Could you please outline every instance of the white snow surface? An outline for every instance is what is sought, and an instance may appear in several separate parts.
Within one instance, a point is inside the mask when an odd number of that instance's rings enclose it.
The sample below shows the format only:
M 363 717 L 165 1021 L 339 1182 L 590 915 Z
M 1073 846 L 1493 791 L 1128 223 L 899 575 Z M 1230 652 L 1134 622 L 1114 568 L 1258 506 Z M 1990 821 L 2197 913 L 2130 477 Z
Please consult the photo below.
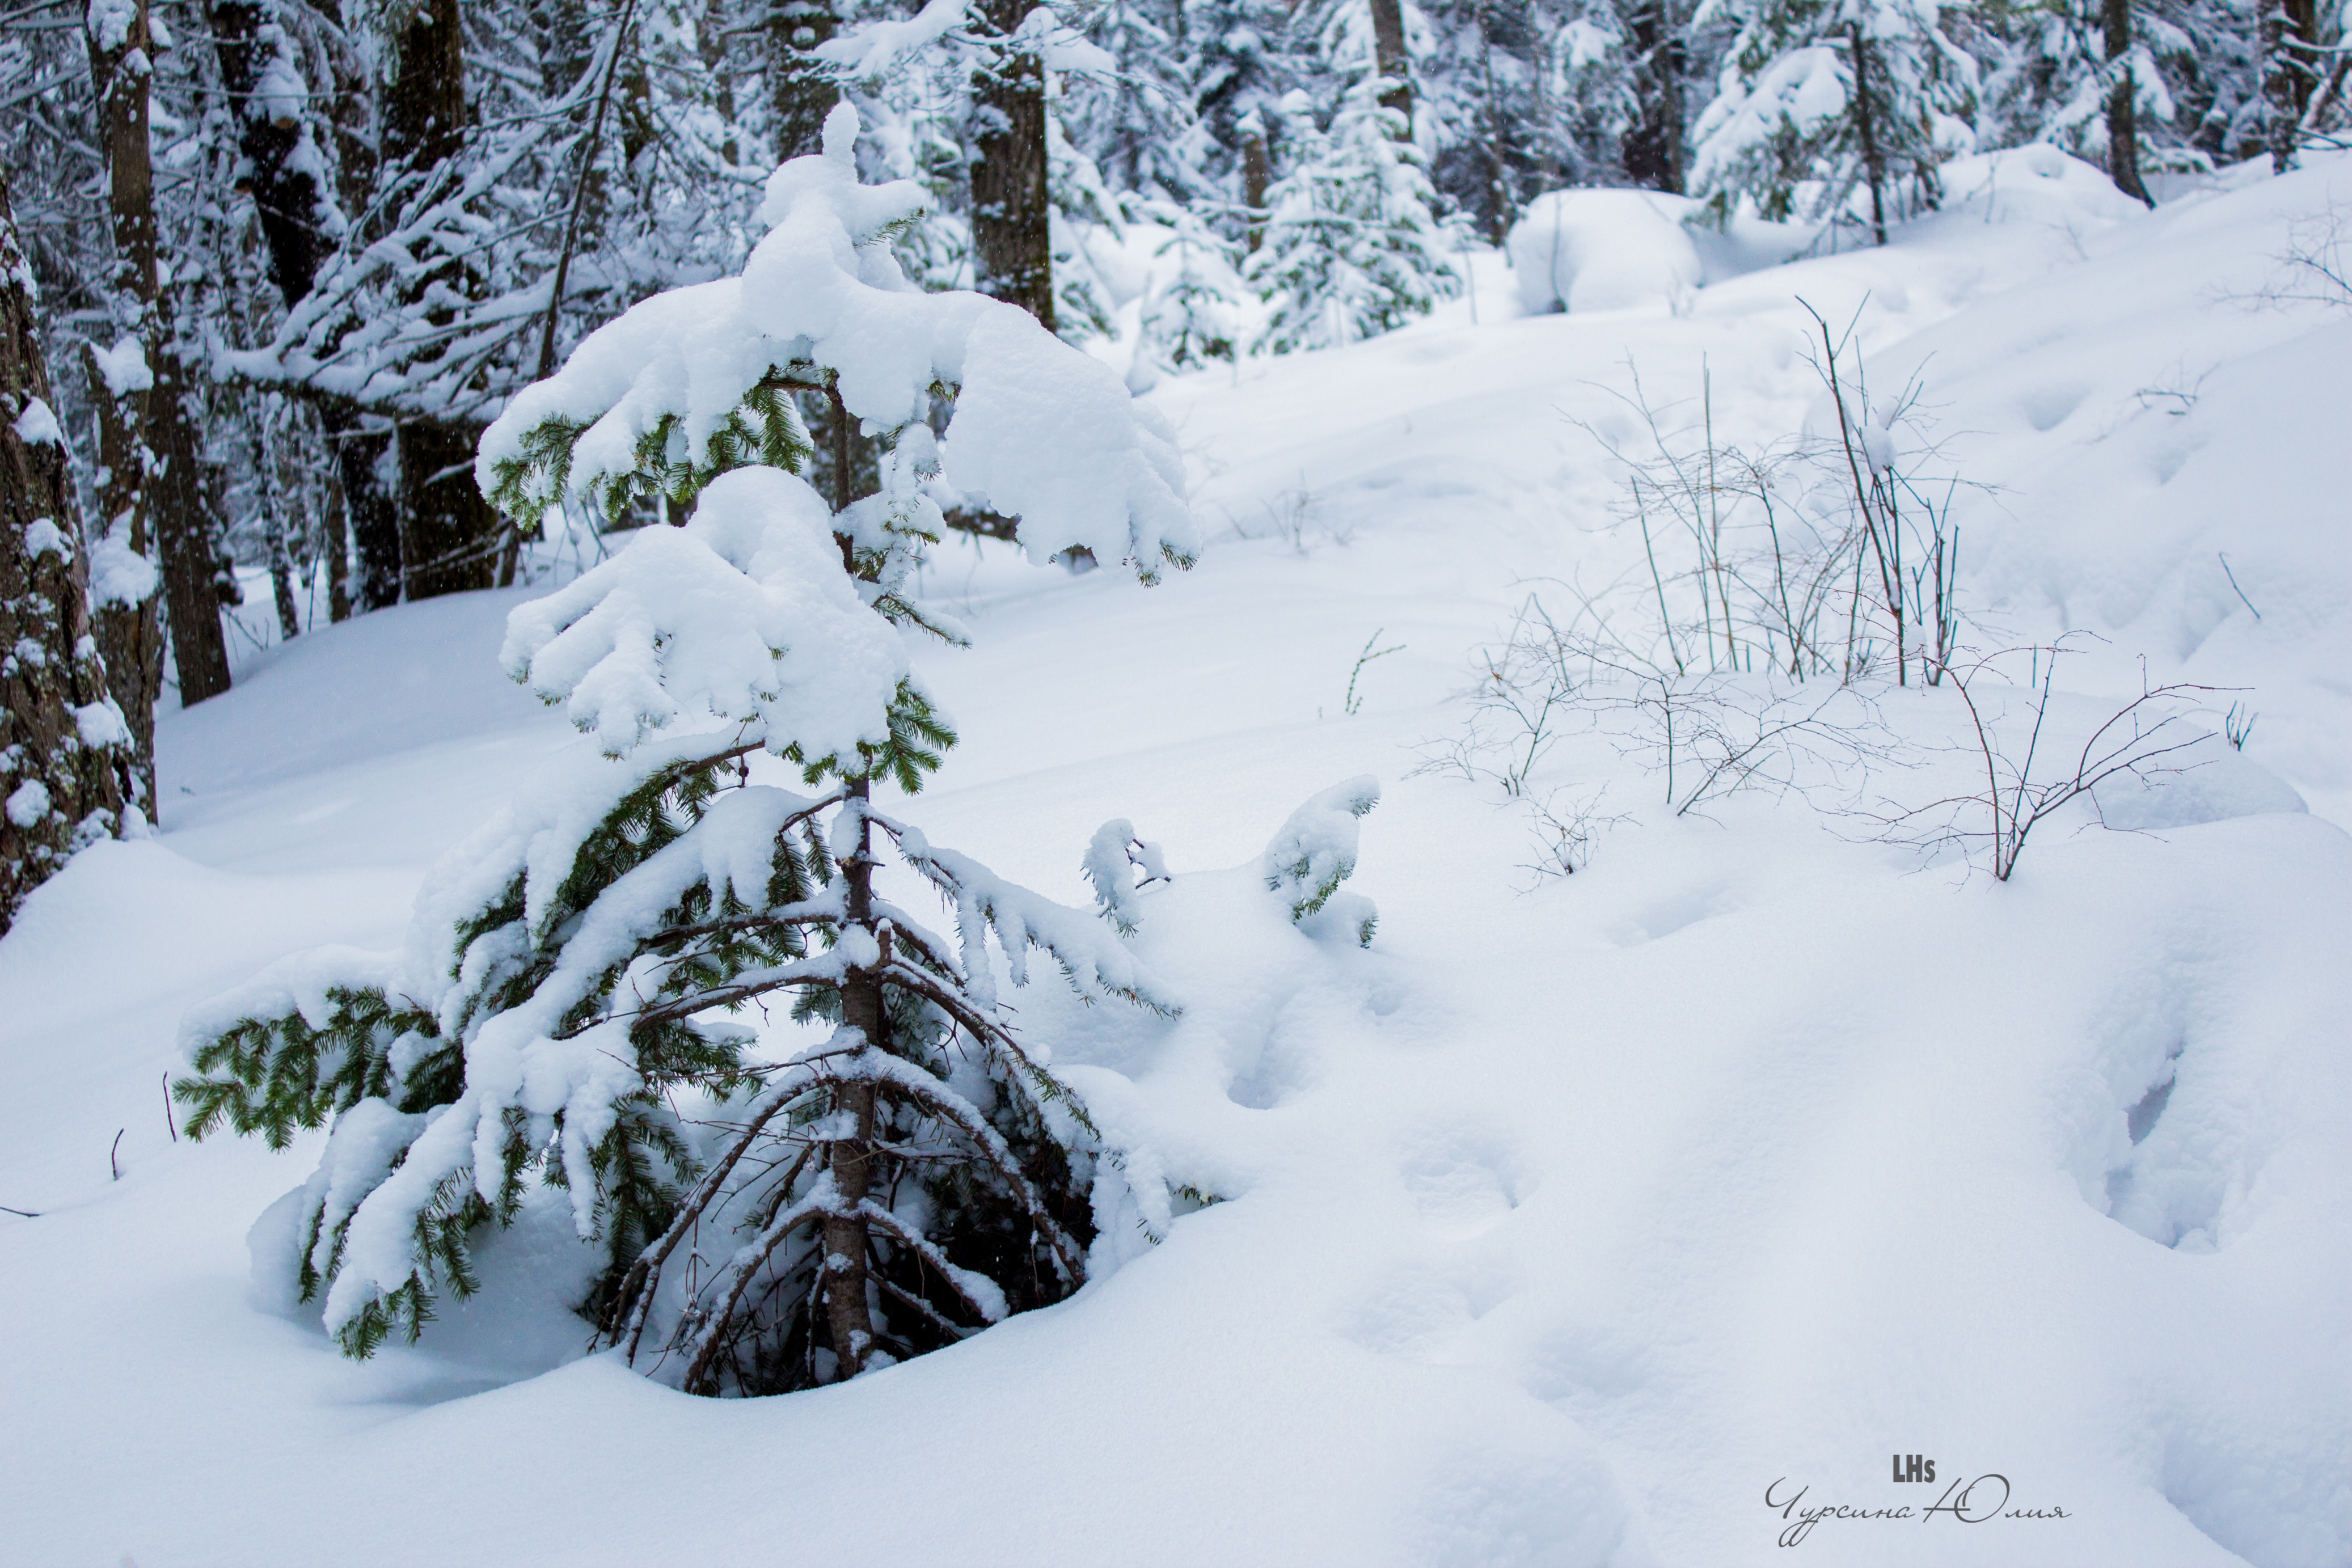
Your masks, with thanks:
M 395 948 L 427 865 L 595 745 L 502 676 L 497 649 L 518 590 L 385 611 L 242 660 L 235 691 L 160 723 L 161 836 L 94 845 L 33 896 L 0 948 L 0 1202 L 40 1218 L 0 1214 L 0 1559 L 10 1563 L 566 1564 L 768 1559 L 952 1564 L 1737 1564 L 1790 1560 L 1777 1501 L 1921 1510 L 1953 1479 L 1999 1474 L 2023 1519 L 1821 1520 L 1794 1551 L 1820 1563 L 2323 1564 L 2352 1562 L 2352 870 L 2350 308 L 2258 301 L 2315 214 L 2352 204 L 2352 161 L 2318 159 L 2286 178 L 2224 178 L 2141 214 L 2063 165 L 2008 165 L 1887 246 L 1724 277 L 1681 304 L 1519 316 L 1498 255 L 1473 258 L 1478 290 L 1417 327 L 1349 349 L 1165 381 L 1149 400 L 1177 431 L 1209 541 L 1196 568 L 1150 589 L 952 542 L 920 583 L 974 646 L 903 648 L 964 736 L 930 789 L 883 809 L 1015 882 L 1076 905 L 1137 840 L 1174 879 L 1123 890 L 1133 960 L 1182 1016 L 1083 1004 L 1047 973 L 1011 998 L 1144 1186 L 1156 1177 L 1226 1201 L 1140 1213 L 1076 1299 L 845 1386 L 751 1403 L 688 1399 L 584 1349 L 583 1249 L 559 1192 L 482 1249 L 485 1293 L 359 1364 L 285 1299 L 290 1207 L 323 1143 L 173 1142 L 162 1100 L 181 1017 L 299 948 Z M 1858 331 L 1874 392 L 1916 371 L 1953 454 L 1999 491 L 1962 498 L 1964 607 L 1987 643 L 2101 635 L 2062 675 L 2061 726 L 2094 723 L 2146 678 L 2202 682 L 2261 715 L 2244 751 L 2099 802 L 2116 831 L 2052 823 L 2006 884 L 1892 850 L 1798 799 L 1731 796 L 1705 821 L 1659 810 L 1654 780 L 1597 741 L 1564 742 L 1533 783 L 1607 795 L 1617 822 L 1575 876 L 1531 884 L 1529 818 L 1493 789 L 1413 770 L 1425 741 L 1459 731 L 1474 659 L 1530 590 L 1636 571 L 1643 548 L 1607 511 L 1617 480 L 1576 418 L 1622 435 L 1629 360 L 1654 398 L 1696 398 L 1704 358 L 1723 434 L 1757 444 L 1822 419 L 1800 298 Z M 1303 801 L 1370 774 L 1381 804 L 1330 810 L 1310 837 L 1382 915 L 1370 948 L 1296 928 L 1264 854 Z M 1949 688 L 1883 695 L 1890 731 L 1932 747 L 1962 722 Z M 1933 1458 L 1937 1485 L 1890 1483 L 1890 1455 Z M 772 1019 L 761 1047 L 781 1058 L 808 1038 Z
M 13 428 L 19 440 L 28 444 L 49 444 L 63 446 L 63 434 L 54 412 L 43 399 L 33 397 L 27 399 L 22 411 L 13 422 Z
M 89 348 L 89 356 L 101 375 L 110 395 L 119 399 L 135 392 L 151 390 L 154 383 L 152 371 L 147 361 L 142 340 L 134 336 L 121 338 L 111 349 L 101 348 L 93 343 Z

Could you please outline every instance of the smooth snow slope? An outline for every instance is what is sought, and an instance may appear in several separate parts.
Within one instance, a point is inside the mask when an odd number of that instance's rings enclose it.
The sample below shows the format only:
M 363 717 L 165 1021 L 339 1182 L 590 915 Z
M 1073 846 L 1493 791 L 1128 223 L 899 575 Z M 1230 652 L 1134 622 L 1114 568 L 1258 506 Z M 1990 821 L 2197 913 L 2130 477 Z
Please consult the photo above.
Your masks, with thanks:
M 2352 1084 L 2345 1038 L 2352 912 L 2352 690 L 2347 682 L 2352 310 L 2249 308 L 2298 217 L 2352 202 L 2345 162 L 2138 213 L 2077 172 L 2012 167 L 1886 251 L 1822 258 L 1710 287 L 1681 319 L 1654 311 L 1497 320 L 1501 274 L 1439 320 L 1354 349 L 1171 382 L 1153 395 L 1183 430 L 1213 545 L 1195 571 L 1150 591 L 947 547 L 928 588 L 976 626 L 972 651 L 919 655 L 966 737 L 912 814 L 934 837 L 1074 901 L 1087 834 L 1114 814 L 1165 844 L 1180 882 L 1150 899 L 1141 953 L 1191 1008 L 1176 1027 L 1086 1017 L 1050 987 L 1012 996 L 1117 1135 L 1225 1197 L 1072 1301 L 845 1387 L 759 1403 L 688 1401 L 580 1348 L 567 1242 L 526 1227 L 488 1249 L 491 1293 L 360 1366 L 249 1281 L 245 1234 L 317 1152 L 170 1141 L 160 1092 L 180 1010 L 299 946 L 394 940 L 420 872 L 571 736 L 499 677 L 489 653 L 512 594 L 390 611 L 278 649 L 231 694 L 164 724 L 165 835 L 93 850 L 37 895 L 0 950 L 0 1202 L 43 1217 L 0 1217 L 0 1563 L 640 1563 L 1738 1564 L 1783 1556 L 1765 1498 L 1918 1510 L 1945 1489 L 1889 1483 L 1890 1454 L 1932 1457 L 1943 1479 L 1997 1472 L 2040 1520 L 1823 1521 L 1795 1549 L 1825 1563 L 2325 1564 L 2352 1562 Z M 1706 822 L 1667 818 L 1652 782 L 1597 744 L 1564 747 L 1543 777 L 1629 812 L 1584 873 L 1529 891 L 1528 819 L 1488 790 L 1412 770 L 1419 743 L 1457 728 L 1472 652 L 1545 579 L 1606 583 L 1639 558 L 1606 515 L 1612 480 L 1570 418 L 1612 420 L 1629 357 L 1656 398 L 1690 396 L 1705 355 L 1726 434 L 1762 442 L 1815 412 L 1795 298 L 1861 322 L 1875 382 L 1922 362 L 1947 431 L 2004 490 L 1970 517 L 1972 609 L 2018 639 L 2085 627 L 2114 645 L 2069 673 L 2094 697 L 2154 675 L 2252 685 L 2262 723 L 2229 787 L 2183 788 L 2159 831 L 2038 838 L 2009 885 L 1902 858 L 1795 803 L 1738 798 Z M 1323 947 L 1290 930 L 1247 866 L 1307 794 L 1362 771 L 1384 780 L 1355 882 L 1383 911 L 1370 951 Z M 1948 692 L 1891 695 L 1889 724 L 1932 739 L 1956 722 Z M 1405 651 L 1367 665 L 1347 716 L 1349 668 L 1375 630 Z

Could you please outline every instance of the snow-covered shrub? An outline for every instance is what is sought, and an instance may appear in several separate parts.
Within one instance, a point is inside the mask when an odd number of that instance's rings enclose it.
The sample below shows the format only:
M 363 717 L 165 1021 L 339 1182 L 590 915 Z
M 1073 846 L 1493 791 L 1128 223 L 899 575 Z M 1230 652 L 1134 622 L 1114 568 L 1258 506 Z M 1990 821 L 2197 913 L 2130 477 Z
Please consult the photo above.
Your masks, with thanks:
M 947 1343 L 1082 1282 L 1096 1198 L 1120 1201 L 1086 1112 L 997 1008 L 998 969 L 1020 985 L 1037 948 L 1083 997 L 1176 1010 L 1121 945 L 1118 899 L 1105 895 L 1111 925 L 1012 885 L 876 804 L 877 781 L 916 791 L 954 734 L 911 672 L 900 623 L 930 628 L 900 590 L 939 514 L 924 486 L 939 470 L 1010 515 L 1035 555 L 1083 544 L 1146 579 L 1192 549 L 1174 462 L 1107 368 L 1058 342 L 1015 306 L 905 288 L 888 239 L 919 204 L 911 186 L 859 187 L 848 158 L 856 118 L 845 105 L 826 122 L 824 152 L 784 164 L 769 185 L 772 229 L 740 277 L 656 296 L 586 340 L 558 374 L 523 392 L 483 440 L 482 477 L 504 507 L 525 517 L 564 496 L 604 506 L 652 487 L 693 508 L 684 527 L 646 528 L 613 559 L 509 617 L 505 666 L 599 743 L 456 850 L 429 879 L 402 951 L 310 953 L 191 1014 L 183 1034 L 195 1073 L 176 1083 L 198 1135 L 225 1126 L 282 1145 L 299 1129 L 331 1124 L 325 1156 L 303 1199 L 299 1289 L 353 1355 L 423 1325 L 436 1291 L 472 1290 L 468 1235 L 517 1215 L 534 1183 L 566 1191 L 579 1237 L 604 1250 L 589 1312 L 634 1357 L 650 1333 L 669 1379 L 692 1391 L 759 1393 L 835 1380 Z M 784 389 L 821 385 L 884 438 L 883 490 L 835 514 L 793 471 L 807 455 Z M 725 1015 L 773 995 L 831 1032 L 782 1061 L 754 1059 L 754 1034 Z M 934 931 L 877 883 L 886 862 L 945 898 L 953 929 Z M 935 388 L 956 391 L 956 414 L 939 442 L 921 418 Z M 799 786 L 751 781 L 760 754 L 789 763 Z
M 1381 793 L 1377 779 L 1366 774 L 1315 796 L 1296 811 L 1265 851 L 1262 868 L 1267 889 L 1285 897 L 1292 922 L 1313 936 L 1346 934 L 1361 946 L 1370 946 L 1377 925 L 1377 911 L 1370 899 L 1340 889 L 1356 869 L 1360 840 L 1358 821 L 1378 804 Z

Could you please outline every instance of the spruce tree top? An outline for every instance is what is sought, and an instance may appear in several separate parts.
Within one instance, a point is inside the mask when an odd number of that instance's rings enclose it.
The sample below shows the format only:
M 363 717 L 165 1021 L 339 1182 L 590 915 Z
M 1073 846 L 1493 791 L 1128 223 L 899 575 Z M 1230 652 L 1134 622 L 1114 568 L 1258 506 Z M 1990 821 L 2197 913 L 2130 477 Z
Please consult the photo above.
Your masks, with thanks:
M 911 181 L 861 187 L 852 155 L 859 119 L 845 101 L 826 119 L 823 154 L 788 161 L 771 176 L 761 215 L 772 226 L 739 277 L 671 290 L 641 303 L 586 339 L 555 375 L 520 392 L 484 435 L 477 472 L 486 495 L 527 522 L 566 497 L 612 516 L 651 487 L 685 505 L 717 474 L 749 461 L 793 469 L 809 444 L 788 392 L 826 390 L 888 448 L 884 491 L 856 505 L 845 533 L 864 551 L 887 553 L 890 535 L 922 534 L 937 522 L 937 509 L 919 492 L 934 472 L 971 499 L 1019 520 L 1018 539 L 1035 559 L 1077 545 L 1151 581 L 1165 563 L 1188 564 L 1198 549 L 1171 432 L 1099 361 L 1069 353 L 1025 312 L 970 291 L 922 294 L 903 277 L 888 242 L 922 214 L 926 194 Z M 936 445 L 925 421 L 936 393 L 953 394 L 956 409 Z

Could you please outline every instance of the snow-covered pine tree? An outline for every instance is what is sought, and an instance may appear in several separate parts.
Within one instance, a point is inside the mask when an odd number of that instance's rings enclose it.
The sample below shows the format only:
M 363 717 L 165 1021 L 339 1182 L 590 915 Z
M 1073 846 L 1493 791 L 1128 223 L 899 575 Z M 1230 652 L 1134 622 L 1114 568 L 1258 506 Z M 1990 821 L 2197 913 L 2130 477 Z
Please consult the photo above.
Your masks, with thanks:
M 1130 79 L 1111 53 L 1080 30 L 1090 26 L 1134 54 L 1161 34 L 1139 8 L 1076 10 L 1067 26 L 1050 6 L 996 0 L 934 0 L 910 18 L 884 15 L 860 20 L 817 51 L 876 127 L 875 150 L 886 172 L 923 182 L 933 199 L 930 215 L 898 242 L 912 273 L 929 287 L 970 287 L 1024 307 L 1069 341 L 1081 342 L 1113 331 L 1114 293 L 1098 264 L 1097 246 L 1121 245 L 1137 199 L 1134 186 L 1105 174 L 1099 155 L 1143 165 L 1185 188 L 1185 159 L 1200 155 L 1203 140 L 1191 126 L 1181 63 L 1153 62 L 1149 79 Z
M 1497 244 L 1529 197 L 1559 185 L 1574 160 L 1561 136 L 1566 122 L 1558 111 L 1550 54 L 1566 23 L 1549 0 L 1435 0 L 1416 9 L 1431 37 L 1431 51 L 1414 61 L 1416 140 L 1435 149 L 1430 171 L 1436 192 Z
M 87 583 L 64 445 L 35 321 L 33 277 L 18 239 L 5 175 L 0 175 L 0 935 L 5 935 L 26 896 L 85 843 L 117 833 L 138 820 L 132 738 L 109 691 L 105 667 L 90 631 Z
M 1113 61 L 1113 71 L 1085 77 L 1066 89 L 1059 110 L 1072 141 L 1087 153 L 1110 188 L 1147 201 L 1181 204 L 1213 189 L 1213 179 L 1205 165 L 1212 148 L 1197 115 L 1195 82 L 1201 65 L 1188 30 L 1184 0 L 1107 0 L 1092 16 L 1087 36 Z
M 740 276 L 658 294 L 587 339 L 555 376 L 521 392 L 486 434 L 478 468 L 486 491 L 526 518 L 562 498 L 614 512 L 649 490 L 692 512 L 510 617 L 504 662 L 601 746 L 457 849 L 428 883 L 405 950 L 307 954 L 190 1016 L 183 1035 L 196 1072 L 175 1084 L 199 1136 L 226 1126 L 273 1141 L 331 1122 L 324 1159 L 302 1197 L 292 1271 L 352 1354 L 422 1326 L 436 1291 L 473 1290 L 468 1235 L 554 1187 L 603 1261 L 589 1307 L 608 1343 L 659 1355 L 664 1376 L 695 1392 L 762 1393 L 834 1380 L 940 1345 L 1076 1288 L 1087 1268 L 1090 1195 L 1113 1202 L 1122 1178 L 1037 1045 L 1016 1037 L 994 1001 L 998 966 L 1021 984 L 1034 947 L 1083 995 L 1173 1010 L 1107 925 L 1008 883 L 880 807 L 877 785 L 915 791 L 954 736 L 910 670 L 899 622 L 956 634 L 916 611 L 904 581 L 940 515 L 924 490 L 934 473 L 1012 517 L 1034 557 L 1080 545 L 1149 580 L 1194 549 L 1172 447 L 1108 371 L 1008 304 L 907 286 L 888 244 L 923 201 L 912 183 L 860 186 L 852 160 L 858 117 L 845 103 L 826 120 L 823 153 L 789 162 L 771 178 L 764 212 L 773 225 Z M 883 443 L 884 489 L 836 514 L 795 474 L 808 452 L 789 393 L 813 384 L 839 398 Z M 717 1016 L 774 995 L 832 1033 L 780 1061 L 750 1057 L 750 1030 Z M 953 935 L 933 932 L 891 896 L 885 863 L 937 890 L 953 911 Z M 798 788 L 751 781 L 761 754 L 791 765 Z M 938 392 L 954 392 L 954 417 L 936 440 L 923 416 Z M 705 1105 L 700 1130 L 672 1105 Z
M 1984 60 L 1979 131 L 1983 144 L 1996 148 L 2044 141 L 2107 170 L 2120 190 L 2146 201 L 2143 172 L 2200 172 L 2270 151 L 2274 117 L 2266 100 L 2260 7 L 2237 0 L 2074 0 L 2069 4 L 2021 7 L 1979 18 L 1963 42 Z
M 1237 267 L 1239 247 L 1223 237 L 1189 205 L 1168 203 L 1146 203 L 1145 214 L 1165 226 L 1170 234 L 1157 248 L 1153 276 L 1139 309 L 1138 357 L 1156 371 L 1182 371 L 1200 368 L 1213 361 L 1233 361 L 1243 335 L 1243 301 L 1248 289 Z
M 1701 25 L 1726 12 L 1738 16 L 1741 29 L 1724 59 L 1717 95 L 1694 129 L 1691 187 L 1723 219 L 1747 199 L 1767 218 L 1844 219 L 1857 190 L 1865 193 L 1873 234 L 1883 244 L 1887 223 L 1940 201 L 1937 167 L 1949 157 L 1973 150 L 1977 62 L 1946 35 L 1937 0 L 1705 0 L 1695 20 Z
M 1311 51 L 1294 48 L 1286 9 L 1276 0 L 1206 0 L 1193 8 L 1191 30 L 1198 47 L 1194 103 L 1199 122 L 1209 133 L 1201 162 L 1204 175 L 1241 208 L 1238 238 L 1253 252 L 1263 241 L 1263 217 L 1272 180 L 1271 142 L 1280 123 L 1279 102 L 1315 68 Z
M 1283 156 L 1289 166 L 1269 189 L 1263 244 L 1250 256 L 1244 277 L 1271 308 L 1256 348 L 1278 353 L 1338 345 L 1385 332 L 1420 317 L 1461 287 L 1433 207 L 1434 195 L 1420 150 L 1408 138 L 1409 123 L 1389 100 L 1391 83 L 1379 73 L 1373 29 L 1361 0 L 1338 0 L 1323 21 L 1324 47 L 1345 82 L 1328 129 L 1318 125 L 1312 98 L 1300 89 L 1282 99 Z

